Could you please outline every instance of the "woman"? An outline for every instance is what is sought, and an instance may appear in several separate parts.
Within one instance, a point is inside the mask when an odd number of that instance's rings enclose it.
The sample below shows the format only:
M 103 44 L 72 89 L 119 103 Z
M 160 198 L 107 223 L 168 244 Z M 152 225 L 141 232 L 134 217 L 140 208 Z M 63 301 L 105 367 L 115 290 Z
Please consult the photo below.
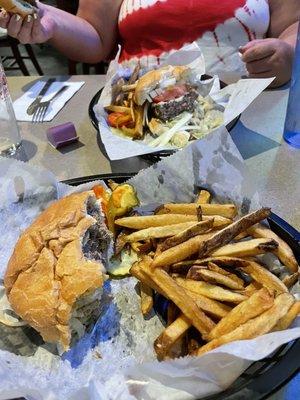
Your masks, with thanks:
M 299 0 L 186 0 L 81 0 L 77 16 L 70 15 L 60 10 L 38 2 L 39 14 L 22 20 L 18 15 L 12 16 L 2 12 L 0 16 L 0 26 L 8 29 L 8 34 L 18 39 L 23 43 L 40 43 L 48 41 L 68 57 L 72 59 L 88 63 L 94 63 L 110 58 L 115 52 L 117 43 L 121 43 L 122 49 L 120 61 L 126 64 L 138 60 L 143 64 L 160 64 L 170 52 L 196 40 L 199 44 L 204 54 L 208 73 L 217 73 L 223 78 L 242 76 L 247 70 L 249 76 L 255 78 L 277 76 L 273 86 L 279 86 L 287 82 L 290 78 L 300 12 Z

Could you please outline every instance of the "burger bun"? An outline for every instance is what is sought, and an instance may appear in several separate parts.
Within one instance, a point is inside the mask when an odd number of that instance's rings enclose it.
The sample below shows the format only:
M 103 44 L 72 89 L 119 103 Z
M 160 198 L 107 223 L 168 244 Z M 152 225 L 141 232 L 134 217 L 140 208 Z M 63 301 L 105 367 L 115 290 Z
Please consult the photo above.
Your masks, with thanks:
M 34 6 L 34 2 L 29 2 L 22 0 L 0 0 L 0 8 L 2 8 L 7 12 L 13 14 L 17 14 L 21 16 L 23 18 L 36 12 L 36 8 Z

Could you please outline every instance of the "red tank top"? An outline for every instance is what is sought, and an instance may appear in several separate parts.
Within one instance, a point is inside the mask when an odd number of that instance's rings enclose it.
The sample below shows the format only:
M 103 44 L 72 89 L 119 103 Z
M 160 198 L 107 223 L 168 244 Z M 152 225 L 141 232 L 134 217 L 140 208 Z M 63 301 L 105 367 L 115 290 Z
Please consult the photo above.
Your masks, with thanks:
M 237 70 L 237 63 L 240 69 L 242 63 L 238 56 L 238 47 L 251 40 L 264 37 L 269 25 L 269 9 L 267 0 L 124 0 L 120 11 L 119 22 L 122 50 L 120 58 L 120 62 L 127 64 L 127 62 L 140 60 L 141 64 L 148 66 L 161 63 L 170 51 L 179 49 L 186 44 L 197 41 L 204 54 L 208 70 L 215 73 L 218 68 Z

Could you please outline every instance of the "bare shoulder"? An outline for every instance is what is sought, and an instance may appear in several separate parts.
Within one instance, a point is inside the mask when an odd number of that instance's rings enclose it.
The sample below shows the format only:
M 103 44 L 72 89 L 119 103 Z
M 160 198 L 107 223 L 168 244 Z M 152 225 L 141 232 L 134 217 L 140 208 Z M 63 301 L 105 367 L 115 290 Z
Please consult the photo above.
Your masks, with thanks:
M 118 18 L 121 5 L 124 0 L 79 0 L 79 6 L 77 15 L 90 24 L 98 33 L 101 39 L 103 48 L 103 52 L 105 56 L 109 56 L 115 47 L 118 35 Z
M 86 17 L 107 18 L 108 16 L 117 18 L 118 16 L 119 10 L 123 1 L 124 0 L 80 0 L 79 3 L 78 15 Z
M 270 31 L 270 36 L 277 37 L 286 29 L 291 25 L 299 21 L 300 15 L 300 0 L 269 0 L 270 10 L 271 19 L 269 33 Z

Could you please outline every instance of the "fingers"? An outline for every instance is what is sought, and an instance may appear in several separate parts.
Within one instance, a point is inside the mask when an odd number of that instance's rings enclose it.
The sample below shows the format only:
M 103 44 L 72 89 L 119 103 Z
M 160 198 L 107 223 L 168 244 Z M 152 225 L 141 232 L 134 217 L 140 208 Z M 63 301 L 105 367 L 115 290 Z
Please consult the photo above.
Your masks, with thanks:
M 7 29 L 9 36 L 16 38 L 17 38 L 22 26 L 23 20 L 22 22 L 22 18 L 18 14 L 14 14 L 10 19 L 8 25 L 7 24 Z
M 22 19 L 19 15 L 15 14 L 7 17 L 5 16 L 1 18 L 0 14 L 0 26 L 2 27 L 4 26 L 7 30 L 8 35 L 12 37 L 17 38 L 22 44 L 39 43 L 43 42 L 49 39 L 48 37 L 45 37 L 41 21 L 37 14 L 29 15 Z
M 269 43 L 267 42 L 265 43 L 261 42 L 251 47 L 247 50 L 245 52 L 242 56 L 242 61 L 246 63 L 249 63 L 255 61 L 264 59 L 264 58 L 272 56 L 276 51 L 276 48 Z
M 19 32 L 18 39 L 22 44 L 26 44 L 31 43 L 32 39 L 33 18 L 33 16 L 31 15 L 29 15 L 25 18 L 24 19 L 22 25 L 22 27 Z
M 248 50 L 253 47 L 260 43 L 265 41 L 265 39 L 255 39 L 257 40 L 253 40 L 249 42 L 245 45 L 240 47 L 239 50 L 240 53 L 243 54 Z
M 41 41 L 43 34 L 42 29 L 41 22 L 40 18 L 36 15 L 34 15 L 33 25 L 32 30 L 32 35 L 36 40 L 37 44 L 38 43 Z
M 9 14 L 4 10 L 3 9 L 0 13 L 0 27 L 4 29 L 7 29 L 7 26 L 9 22 L 10 18 Z
M 273 75 L 271 70 L 269 71 L 268 71 L 261 73 L 257 73 L 249 74 L 248 78 L 269 78 L 274 77 L 274 73 Z
M 272 70 L 272 58 L 270 57 L 268 57 L 258 61 L 254 61 L 246 64 L 247 72 L 248 70 L 249 74 L 260 74 L 268 72 Z

